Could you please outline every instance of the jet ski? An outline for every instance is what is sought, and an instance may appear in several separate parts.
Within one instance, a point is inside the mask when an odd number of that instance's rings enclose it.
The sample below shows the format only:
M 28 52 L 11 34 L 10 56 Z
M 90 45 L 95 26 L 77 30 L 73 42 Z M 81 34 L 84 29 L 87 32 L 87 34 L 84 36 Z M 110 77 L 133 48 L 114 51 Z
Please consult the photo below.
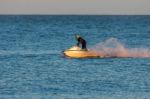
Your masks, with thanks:
M 102 56 L 101 56 L 97 53 L 88 49 L 88 50 L 81 49 L 81 48 L 77 46 L 74 46 L 64 51 L 63 52 L 64 56 L 72 58 L 93 58 L 104 57 Z

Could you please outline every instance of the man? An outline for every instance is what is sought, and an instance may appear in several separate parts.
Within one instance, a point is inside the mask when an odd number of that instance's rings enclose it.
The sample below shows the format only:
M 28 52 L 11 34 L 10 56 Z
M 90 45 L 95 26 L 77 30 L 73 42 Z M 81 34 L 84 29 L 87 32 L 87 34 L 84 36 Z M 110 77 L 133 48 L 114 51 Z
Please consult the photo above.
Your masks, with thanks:
M 87 50 L 86 45 L 86 41 L 81 37 L 79 36 L 81 35 L 75 35 L 77 42 L 78 40 L 77 46 L 79 47 L 81 43 L 82 47 L 83 50 Z

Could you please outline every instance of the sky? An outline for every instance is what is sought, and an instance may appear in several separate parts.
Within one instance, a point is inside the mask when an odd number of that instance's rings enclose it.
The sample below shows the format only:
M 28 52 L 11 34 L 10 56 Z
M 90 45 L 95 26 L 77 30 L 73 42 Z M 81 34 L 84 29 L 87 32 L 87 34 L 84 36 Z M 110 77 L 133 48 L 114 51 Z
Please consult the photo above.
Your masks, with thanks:
M 104 15 L 112 15 L 116 14 L 120 15 L 129 14 L 133 15 L 135 14 L 150 15 L 150 0 L 0 0 L 0 14 L 85 14 Z

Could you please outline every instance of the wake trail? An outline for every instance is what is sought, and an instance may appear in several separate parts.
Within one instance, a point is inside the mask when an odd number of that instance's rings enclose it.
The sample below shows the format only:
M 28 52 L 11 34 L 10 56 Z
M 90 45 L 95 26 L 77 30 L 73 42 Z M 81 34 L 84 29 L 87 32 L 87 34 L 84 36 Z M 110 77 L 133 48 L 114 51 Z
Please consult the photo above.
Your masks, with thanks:
M 95 52 L 99 55 L 105 57 L 130 57 L 139 58 L 137 57 L 142 58 L 149 58 L 150 56 L 150 49 L 146 48 L 127 48 L 115 38 L 111 38 L 103 42 L 97 44 L 90 49 L 91 51 Z

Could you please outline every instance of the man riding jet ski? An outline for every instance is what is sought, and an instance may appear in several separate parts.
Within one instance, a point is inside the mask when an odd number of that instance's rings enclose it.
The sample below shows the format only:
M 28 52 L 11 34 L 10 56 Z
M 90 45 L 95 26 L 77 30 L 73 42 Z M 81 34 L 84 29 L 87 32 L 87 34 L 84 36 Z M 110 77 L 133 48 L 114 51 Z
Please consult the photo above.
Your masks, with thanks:
M 87 49 L 86 45 L 86 41 L 80 36 L 79 35 L 75 35 L 75 37 L 77 41 L 77 42 L 76 46 L 70 47 L 72 48 L 67 49 L 64 51 L 63 52 L 64 56 L 66 56 L 72 58 L 91 58 L 100 57 L 98 53 L 95 52 L 88 49 Z M 82 47 L 79 46 L 82 45 Z
M 76 39 L 78 42 L 77 43 L 77 47 L 80 47 L 80 43 L 82 46 L 82 50 L 87 50 L 86 45 L 86 41 L 79 35 L 75 35 Z

